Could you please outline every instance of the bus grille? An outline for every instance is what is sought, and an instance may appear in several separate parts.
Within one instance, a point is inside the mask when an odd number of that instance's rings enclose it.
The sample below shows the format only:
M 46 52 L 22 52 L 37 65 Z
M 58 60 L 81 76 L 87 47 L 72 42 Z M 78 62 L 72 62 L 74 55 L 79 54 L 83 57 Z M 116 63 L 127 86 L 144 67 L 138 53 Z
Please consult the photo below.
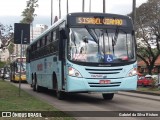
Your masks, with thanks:
M 105 84 L 95 83 L 90 82 L 88 83 L 90 87 L 116 87 L 120 86 L 121 82 L 113 82 L 109 84 Z
M 120 73 L 123 68 L 109 69 L 93 69 L 85 68 L 86 72 L 87 71 L 91 74 L 116 74 Z

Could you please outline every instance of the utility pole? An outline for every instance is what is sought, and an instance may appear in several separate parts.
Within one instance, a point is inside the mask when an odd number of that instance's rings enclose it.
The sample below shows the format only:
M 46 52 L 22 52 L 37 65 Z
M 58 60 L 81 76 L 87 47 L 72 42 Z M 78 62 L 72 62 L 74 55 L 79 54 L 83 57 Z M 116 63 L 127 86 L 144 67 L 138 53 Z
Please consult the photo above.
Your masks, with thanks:
M 51 0 L 51 26 L 53 22 L 53 0 Z
M 61 0 L 59 0 L 59 20 L 61 17 Z
M 91 0 L 89 2 L 89 12 L 91 12 Z
M 136 0 L 133 0 L 133 1 L 132 5 L 133 3 L 132 10 L 132 14 L 133 24 L 135 28 L 136 18 Z
M 67 13 L 68 15 L 69 11 L 68 8 L 69 10 L 68 0 L 67 1 Z
M 105 10 L 105 0 L 103 0 L 103 13 L 107 12 Z
M 82 0 L 82 12 L 84 12 L 84 5 L 85 7 L 84 3 L 85 4 L 84 1 L 85 0 Z

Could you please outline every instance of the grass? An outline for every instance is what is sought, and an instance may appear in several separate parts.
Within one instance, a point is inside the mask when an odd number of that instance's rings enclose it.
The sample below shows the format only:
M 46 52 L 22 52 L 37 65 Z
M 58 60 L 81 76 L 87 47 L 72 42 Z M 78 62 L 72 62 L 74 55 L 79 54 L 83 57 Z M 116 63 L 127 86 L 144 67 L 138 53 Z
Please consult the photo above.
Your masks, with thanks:
M 160 88 L 156 88 L 148 87 L 139 87 L 138 86 L 137 91 L 148 92 L 160 94 Z
M 38 111 L 43 111 L 54 112 L 54 111 L 60 116 L 66 116 L 64 117 L 51 117 L 45 118 L 46 119 L 45 120 L 69 120 L 74 120 L 74 118 L 70 117 L 64 113 L 60 111 L 52 106 L 42 101 L 41 101 L 22 90 L 21 92 L 21 96 L 19 96 L 19 92 L 18 88 L 10 84 L 9 83 L 2 80 L 0 80 L 0 113 L 4 111 L 16 111 L 14 112 L 21 111 Z M 0 120 L 21 120 L 22 118 L 17 118 L 18 117 L 14 118 L 0 118 Z M 34 120 L 32 119 L 40 120 L 44 120 L 43 118 L 23 118 L 25 120 L 25 119 L 29 120 L 28 119 Z

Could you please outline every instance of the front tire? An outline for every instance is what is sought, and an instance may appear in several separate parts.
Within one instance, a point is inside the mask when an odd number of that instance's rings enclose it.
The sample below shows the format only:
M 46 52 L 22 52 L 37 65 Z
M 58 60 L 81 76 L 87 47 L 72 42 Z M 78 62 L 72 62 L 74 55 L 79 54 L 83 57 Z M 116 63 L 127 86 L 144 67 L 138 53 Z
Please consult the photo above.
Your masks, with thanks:
M 114 93 L 102 93 L 103 99 L 108 100 L 112 100 L 114 96 Z
M 33 91 L 36 91 L 36 86 L 37 82 L 36 82 L 35 78 L 33 78 L 32 83 Z
M 64 92 L 60 91 L 56 91 L 56 95 L 59 100 L 63 100 L 64 98 Z
M 53 78 L 55 82 L 54 81 L 55 86 L 56 96 L 59 100 L 63 100 L 64 98 L 64 92 L 58 90 L 58 86 L 57 77 L 55 75 Z
M 38 85 L 37 80 L 35 80 L 33 87 L 33 91 L 41 92 L 42 91 L 42 87 Z

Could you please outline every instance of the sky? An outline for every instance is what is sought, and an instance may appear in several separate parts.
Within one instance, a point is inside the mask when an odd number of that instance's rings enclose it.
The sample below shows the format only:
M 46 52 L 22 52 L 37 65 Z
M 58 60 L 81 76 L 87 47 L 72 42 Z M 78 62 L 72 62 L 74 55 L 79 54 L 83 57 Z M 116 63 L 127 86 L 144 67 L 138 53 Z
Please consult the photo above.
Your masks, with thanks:
M 0 23 L 4 24 L 5 25 L 10 24 L 17 23 L 22 19 L 21 15 L 24 10 L 26 7 L 26 1 L 28 0 L 0 0 Z M 39 7 L 37 8 L 36 9 L 35 14 L 37 14 L 36 18 L 35 16 L 34 24 L 45 24 L 49 26 L 50 25 L 51 15 L 51 0 L 38 0 Z M 131 12 L 132 10 L 132 0 L 106 0 L 106 12 L 109 13 L 120 14 L 125 15 Z M 82 0 L 68 0 L 69 2 L 69 13 L 74 12 L 81 12 L 82 10 Z M 103 0 L 91 0 L 92 3 L 91 6 L 91 12 L 102 12 L 103 10 Z M 53 0 L 53 16 L 58 15 L 59 15 L 59 7 L 58 9 L 59 4 L 58 1 L 60 0 Z M 66 13 L 66 0 L 61 0 L 61 10 L 62 18 Z M 89 2 L 90 0 L 85 0 L 85 12 L 89 12 Z M 143 3 L 147 1 L 148 0 L 136 0 L 136 7 L 140 6 Z

